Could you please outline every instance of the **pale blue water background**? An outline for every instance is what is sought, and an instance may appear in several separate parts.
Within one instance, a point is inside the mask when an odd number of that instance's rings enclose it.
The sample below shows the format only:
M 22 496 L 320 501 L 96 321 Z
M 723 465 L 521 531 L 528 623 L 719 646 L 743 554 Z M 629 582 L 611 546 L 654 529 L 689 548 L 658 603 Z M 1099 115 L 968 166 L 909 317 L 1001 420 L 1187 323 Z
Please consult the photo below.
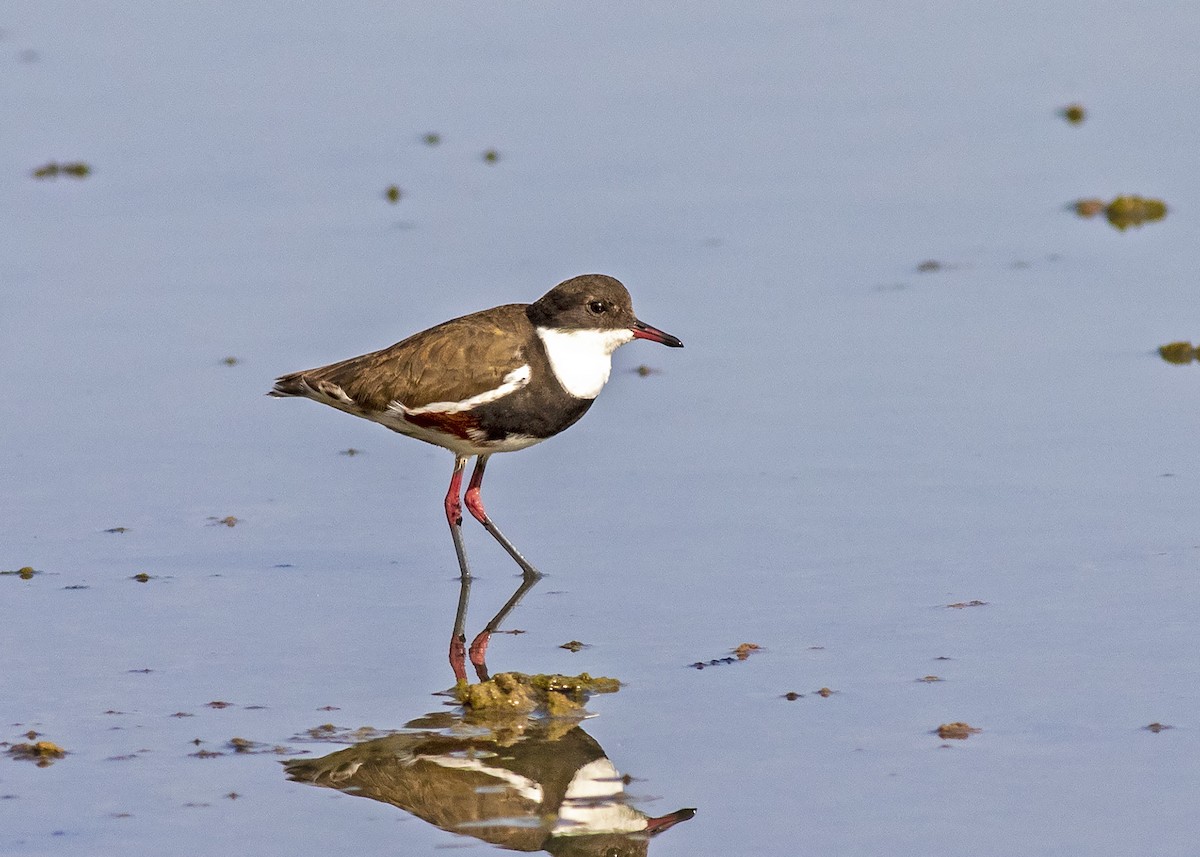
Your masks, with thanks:
M 586 725 L 654 814 L 696 805 L 698 816 L 651 843 L 651 854 L 1192 855 L 1200 828 L 1197 366 L 1169 367 L 1152 352 L 1163 341 L 1200 337 L 1196 280 L 1199 8 L 1192 3 L 843 2 L 572 6 L 375 3 L 324 9 L 285 4 L 20 3 L 0 9 L 0 207 L 0 570 L 32 565 L 45 573 L 28 582 L 0 576 L 1 741 L 33 728 L 72 752 L 47 770 L 1 758 L 0 854 L 490 853 L 387 806 L 286 782 L 272 754 L 193 759 L 195 737 L 216 748 L 235 735 L 275 745 L 320 722 L 393 729 L 438 705 L 457 584 L 441 507 L 451 456 L 312 404 L 264 399 L 274 375 L 369 351 L 455 314 L 538 296 L 564 277 L 597 270 L 624 280 L 643 319 L 683 338 L 683 352 L 637 342 L 618 353 L 615 375 L 591 414 L 563 437 L 491 464 L 485 498 L 498 523 L 548 575 L 492 644 L 492 668 L 613 674 L 627 683 Z M 1124 234 L 1063 211 L 1070 200 L 1125 192 L 1166 199 L 1167 219 Z M 516 569 L 474 526 L 474 629 L 508 596 Z M 36 182 L 28 173 L 49 160 L 90 162 L 91 178 Z M 743 664 L 688 670 L 746 640 L 766 648 Z M 956 719 L 985 731 L 946 750 L 929 730 Z M 1068 127 L 1055 110 L 1077 99 L 1090 111 L 1082 127 Z M 406 195 L 393 207 L 381 195 L 395 181 Z M 556 648 L 574 637 L 592 646 L 575 655 Z M 915 266 L 932 257 L 949 269 L 920 275 Z

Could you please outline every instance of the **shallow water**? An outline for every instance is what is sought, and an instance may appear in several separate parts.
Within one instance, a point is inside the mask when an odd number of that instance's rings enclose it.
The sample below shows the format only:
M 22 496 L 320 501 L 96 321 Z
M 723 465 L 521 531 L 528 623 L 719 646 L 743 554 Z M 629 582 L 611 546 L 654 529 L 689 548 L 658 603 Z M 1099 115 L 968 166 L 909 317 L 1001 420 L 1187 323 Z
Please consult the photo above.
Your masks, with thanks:
M 20 742 L 31 728 L 69 752 L 49 767 L 0 758 L 0 852 L 18 854 L 417 853 L 492 849 L 391 806 L 289 781 L 278 761 L 340 749 L 306 737 L 315 725 L 394 731 L 444 705 L 458 572 L 441 509 L 451 456 L 310 403 L 265 399 L 273 376 L 379 348 L 440 320 L 497 303 L 531 300 L 568 275 L 601 270 L 628 284 L 640 317 L 684 339 L 684 351 L 628 345 L 595 409 L 561 438 L 490 464 L 487 508 L 546 576 L 491 641 L 491 668 L 617 676 L 621 693 L 593 698 L 584 729 L 623 775 L 630 805 L 648 817 L 696 806 L 697 816 L 651 841 L 651 854 L 805 853 L 1187 855 L 1195 848 L 1197 787 L 1197 367 L 1160 361 L 1157 345 L 1197 336 L 1195 310 L 1197 9 L 1188 4 L 1016 3 L 985 10 L 949 3 L 700 4 L 673 10 L 363 4 L 336 14 L 263 3 L 249 10 L 17 2 L 0 15 L 6 145 L 0 151 L 1 244 L 0 570 L 38 569 L 33 579 L 0 575 L 0 634 L 5 651 L 0 740 Z M 469 634 L 480 628 L 517 585 L 516 568 L 477 526 L 466 530 L 475 570 Z M 1122 193 L 1165 199 L 1166 219 L 1122 232 L 1067 210 L 1073 200 Z M 37 181 L 29 173 L 49 161 L 87 161 L 91 176 Z M 694 669 L 745 641 L 763 647 L 745 660 Z M 983 730 L 962 741 L 931 734 L 955 720 Z M 1055 111 L 1078 99 L 1089 118 L 1072 127 Z M 261 742 L 264 752 L 234 753 L 232 737 Z

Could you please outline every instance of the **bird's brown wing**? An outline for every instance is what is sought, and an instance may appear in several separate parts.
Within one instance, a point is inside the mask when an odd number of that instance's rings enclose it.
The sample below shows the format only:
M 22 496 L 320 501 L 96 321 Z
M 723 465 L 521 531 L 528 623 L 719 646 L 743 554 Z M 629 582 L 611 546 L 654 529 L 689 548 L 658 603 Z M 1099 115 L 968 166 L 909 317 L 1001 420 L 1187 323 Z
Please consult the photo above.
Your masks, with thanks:
M 526 341 L 532 327 L 525 315 L 526 304 L 511 304 L 487 310 L 442 323 L 384 349 L 319 368 L 286 375 L 277 380 L 276 392 L 283 395 L 307 395 L 304 387 L 328 390 L 330 385 L 338 387 L 357 407 L 369 412 L 385 410 L 396 401 L 411 409 L 437 402 L 459 402 L 501 386 L 506 375 L 528 362 L 520 346 Z

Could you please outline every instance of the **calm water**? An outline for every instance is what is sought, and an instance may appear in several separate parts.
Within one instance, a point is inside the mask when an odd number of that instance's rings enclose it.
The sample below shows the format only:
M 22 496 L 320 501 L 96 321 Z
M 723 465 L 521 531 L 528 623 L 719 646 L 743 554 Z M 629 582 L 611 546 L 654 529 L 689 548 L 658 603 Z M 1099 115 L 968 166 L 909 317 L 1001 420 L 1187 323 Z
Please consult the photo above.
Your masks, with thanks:
M 379 348 L 440 320 L 498 303 L 533 300 L 564 277 L 597 270 L 624 280 L 643 319 L 683 338 L 682 352 L 637 342 L 623 349 L 598 405 L 566 435 L 489 467 L 488 510 L 547 576 L 492 639 L 492 669 L 613 675 L 624 688 L 592 700 L 559 784 L 590 763 L 631 777 L 612 812 L 647 819 L 695 806 L 697 815 L 651 841 L 651 854 L 1192 855 L 1200 793 L 1197 366 L 1169 366 L 1154 354 L 1159 343 L 1198 337 L 1195 265 L 1200 8 L 1188 3 L 1017 3 L 974 8 L 955 3 L 694 3 L 686 10 L 372 3 L 335 13 L 258 3 L 253 11 L 156 4 L 10 3 L 0 14 L 2 234 L 0 238 L 0 570 L 38 569 L 32 580 L 0 575 L 1 740 L 18 743 L 32 729 L 70 752 L 50 767 L 0 758 L 0 853 L 21 854 L 495 853 L 475 828 L 442 829 L 390 804 L 289 780 L 279 760 L 318 758 L 410 723 L 398 746 L 465 729 L 439 692 L 453 683 L 445 653 L 459 589 L 441 507 L 452 457 L 312 403 L 265 399 L 273 376 Z M 468 631 L 479 630 L 517 584 L 516 566 L 473 524 L 466 533 L 477 573 Z M 1165 199 L 1167 219 L 1123 232 L 1065 209 L 1074 199 L 1122 193 Z M 47 161 L 90 163 L 88 178 L 32 179 Z M 691 670 L 745 641 L 763 647 L 745 661 Z M 931 734 L 954 720 L 983 730 L 964 741 Z M 1078 99 L 1089 118 L 1072 127 L 1056 111 Z M 232 737 L 260 742 L 259 753 L 233 753 Z M 307 734 L 331 722 L 334 741 Z

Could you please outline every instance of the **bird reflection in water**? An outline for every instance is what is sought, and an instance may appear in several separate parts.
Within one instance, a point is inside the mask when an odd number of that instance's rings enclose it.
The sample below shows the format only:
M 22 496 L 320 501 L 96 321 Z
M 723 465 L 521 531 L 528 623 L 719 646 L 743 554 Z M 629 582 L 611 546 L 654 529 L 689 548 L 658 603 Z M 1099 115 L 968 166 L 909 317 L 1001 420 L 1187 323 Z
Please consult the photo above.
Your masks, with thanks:
M 631 806 L 624 789 L 628 781 L 617 770 L 598 743 L 580 727 L 578 718 L 523 717 L 483 726 L 462 713 L 440 712 L 408 723 L 405 732 L 365 742 L 317 759 L 295 759 L 285 762 L 288 778 L 391 804 L 445 830 L 520 852 L 544 851 L 554 855 L 628 857 L 647 854 L 650 839 L 682 821 L 692 818 L 696 810 L 682 809 L 654 818 Z

